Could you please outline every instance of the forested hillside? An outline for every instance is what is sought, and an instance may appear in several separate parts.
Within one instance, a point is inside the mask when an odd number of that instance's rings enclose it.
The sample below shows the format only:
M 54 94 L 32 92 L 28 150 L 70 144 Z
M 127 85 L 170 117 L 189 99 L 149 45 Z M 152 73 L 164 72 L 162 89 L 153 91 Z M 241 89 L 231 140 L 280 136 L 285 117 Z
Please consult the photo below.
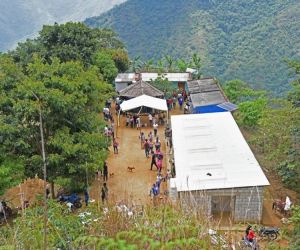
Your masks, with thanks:
M 300 58 L 300 45 L 299 41 L 300 33 L 300 2 L 296 0 L 271 0 L 261 1 L 257 0 L 247 1 L 204 0 L 200 1 L 167 0 L 163 1 L 156 0 L 148 1 L 129 0 L 125 3 L 98 17 L 85 20 L 87 24 L 94 27 L 112 27 L 119 33 L 121 38 L 126 42 L 131 57 L 140 56 L 145 60 L 153 58 L 158 59 L 163 55 L 167 54 L 177 58 L 185 58 L 190 57 L 192 53 L 198 52 L 202 55 L 204 62 L 204 75 L 215 75 L 223 81 L 237 78 L 248 82 L 254 87 L 267 88 L 277 94 L 281 94 L 289 88 L 289 73 L 283 58 Z
M 0 0 L 0 51 L 4 51 L 13 47 L 18 41 L 35 36 L 37 32 L 41 29 L 43 24 L 52 24 L 55 22 L 61 23 L 69 21 L 81 21 L 88 17 L 99 15 L 113 7 L 115 5 L 125 1 L 123 0 L 44 0 L 29 0 L 25 1 L 21 0 Z

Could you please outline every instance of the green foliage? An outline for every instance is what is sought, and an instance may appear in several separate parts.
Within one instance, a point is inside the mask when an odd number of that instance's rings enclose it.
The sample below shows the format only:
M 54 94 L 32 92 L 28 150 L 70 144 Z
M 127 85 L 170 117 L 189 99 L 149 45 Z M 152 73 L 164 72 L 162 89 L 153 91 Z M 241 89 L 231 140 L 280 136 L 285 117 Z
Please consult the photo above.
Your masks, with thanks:
M 14 228 L 10 228 L 4 227 L 0 235 L 0 245 L 10 242 L 13 245 L 19 249 L 43 249 L 43 218 L 44 212 L 42 207 L 37 206 L 36 208 L 28 209 L 26 211 L 25 217 L 21 218 L 17 218 L 14 224 Z M 49 245 L 54 248 L 68 249 L 69 243 L 73 241 L 78 237 L 86 232 L 86 228 L 82 226 L 81 221 L 79 220 L 77 215 L 70 214 L 67 209 L 55 201 L 49 201 L 48 218 L 48 229 L 47 233 Z
M 291 236 L 289 250 L 298 250 L 300 249 L 299 245 L 300 247 L 300 206 L 295 206 L 292 211 L 293 211 L 293 215 L 291 219 L 293 223 L 294 229 L 293 227 L 293 232 Z
M 86 67 L 87 67 L 93 64 L 94 55 L 97 53 L 107 54 L 105 60 L 109 62 L 109 65 L 105 65 L 104 69 L 100 68 L 100 71 L 110 75 L 108 71 L 115 71 L 116 68 L 123 73 L 128 67 L 128 56 L 123 44 L 117 37 L 116 33 L 111 30 L 105 29 L 92 29 L 81 23 L 70 23 L 63 24 L 45 25 L 36 39 L 27 41 L 23 43 L 19 43 L 18 47 L 9 54 L 23 67 L 25 74 L 27 65 L 34 61 L 34 55 L 37 54 L 49 63 L 52 63 L 52 58 L 58 58 L 60 62 L 79 61 Z M 100 67 L 104 67 L 102 62 Z M 108 69 L 110 65 L 113 69 Z M 113 60 L 113 64 L 111 64 L 111 60 Z
M 178 68 L 180 72 L 186 72 L 186 70 L 188 66 L 188 65 L 185 61 L 184 59 L 178 59 L 176 63 L 177 63 L 177 68 Z
M 223 88 L 225 94 L 231 102 L 238 104 L 237 118 L 239 123 L 243 126 L 252 127 L 257 126 L 260 119 L 262 118 L 263 112 L 267 106 L 268 101 L 266 97 L 266 91 L 255 90 L 251 88 L 248 84 L 240 80 L 232 80 L 225 82 Z
M 63 62 L 74 60 L 78 60 L 82 62 L 86 65 L 91 63 L 91 58 L 93 54 L 97 51 L 102 48 L 109 48 L 116 49 L 124 47 L 122 43 L 116 38 L 116 34 L 112 31 L 108 30 L 92 29 L 89 28 L 83 24 L 79 23 L 72 23 L 60 24 L 55 24 L 52 26 L 45 25 L 39 34 L 38 42 L 44 46 L 45 52 L 44 57 L 49 60 L 52 57 L 57 57 Z
M 195 72 L 194 77 L 196 79 L 200 79 L 202 76 L 201 67 L 202 69 L 201 57 L 199 56 L 195 53 L 192 56 L 192 60 L 190 64 L 191 67 L 196 70 L 196 74 Z
M 288 187 L 299 192 L 299 186 L 300 176 L 299 153 L 300 137 L 298 132 L 300 127 L 300 112 L 299 108 L 295 108 L 291 103 L 285 100 L 273 100 L 267 108 L 263 111 L 261 119 L 259 121 L 256 131 L 253 136 L 253 141 L 255 146 L 264 156 L 265 160 L 271 162 L 272 167 L 281 178 L 284 184 Z
M 264 98 L 260 98 L 252 101 L 247 101 L 243 102 L 238 105 L 239 115 L 239 121 L 241 121 L 242 125 L 252 127 L 256 126 L 261 118 L 262 118 L 262 114 L 267 104 L 267 100 Z
M 287 60 L 287 63 L 290 69 L 291 68 L 294 72 L 294 79 L 292 82 L 293 89 L 288 93 L 288 99 L 292 102 L 295 107 L 300 107 L 300 61 L 294 60 L 293 61 Z
M 168 55 L 174 58 L 182 58 L 186 60 L 196 53 L 201 55 L 203 66 L 202 70 L 206 75 L 218 77 L 222 81 L 233 79 L 240 79 L 249 83 L 256 88 L 265 88 L 279 95 L 289 89 L 289 70 L 283 59 L 287 57 L 293 59 L 299 58 L 299 19 L 295 18 L 300 12 L 300 3 L 296 0 L 278 1 L 268 0 L 264 1 L 256 0 L 224 1 L 226 0 L 201 1 L 191 0 L 188 5 L 185 0 L 145 1 L 131 0 L 98 17 L 89 18 L 84 22 L 93 27 L 110 27 L 119 32 L 121 39 L 127 44 L 130 56 L 141 56 L 142 61 L 151 59 L 158 60 L 163 55 Z
M 202 222 L 204 219 L 201 214 L 186 212 L 179 208 L 175 208 L 168 205 L 156 207 L 146 207 L 144 216 L 135 218 L 129 218 L 117 212 L 114 207 L 108 207 L 108 213 L 104 214 L 97 206 L 91 204 L 85 211 L 91 213 L 83 218 L 81 218 L 76 214 L 70 213 L 65 207 L 49 200 L 48 219 L 49 217 L 47 235 L 50 249 L 54 248 L 67 249 L 130 249 L 134 250 L 143 249 L 214 249 L 207 234 L 207 229 Z M 13 246 L 22 249 L 41 249 L 43 245 L 43 210 L 39 207 L 35 207 L 26 210 L 24 217 L 18 219 L 13 223 L 11 227 L 0 227 L 0 247 L 9 246 Z
M 107 154 L 107 141 L 101 133 L 101 129 L 104 125 L 98 114 L 103 103 L 112 93 L 112 87 L 98 78 L 98 71 L 93 67 L 85 70 L 80 62 L 72 62 L 60 63 L 58 59 L 52 58 L 52 64 L 44 63 L 40 58 L 35 57 L 33 63 L 30 63 L 26 69 L 28 73 L 23 80 L 14 85 L 14 81 L 10 81 L 9 89 L 5 82 L 1 82 L 1 88 L 7 90 L 3 93 L 7 100 L 3 105 L 6 114 L 1 116 L 3 124 L 0 129 L 3 129 L 2 138 L 4 142 L 2 145 L 4 153 L 24 159 L 25 167 L 25 172 L 27 176 L 41 175 L 41 156 L 39 122 L 39 106 L 42 110 L 44 133 L 48 166 L 48 179 L 53 182 L 58 176 L 72 178 L 73 183 L 83 183 L 87 171 L 93 173 L 106 158 Z M 3 68 L 2 72 L 4 80 L 9 79 L 9 72 Z M 35 95 L 40 99 L 37 101 Z
M 93 64 L 97 66 L 98 67 L 100 72 L 103 76 L 104 80 L 110 83 L 113 83 L 116 76 L 117 76 L 118 70 L 113 59 L 110 54 L 109 54 L 102 51 L 97 53 L 93 56 Z
M 232 80 L 224 83 L 223 89 L 225 94 L 230 101 L 234 103 L 238 104 L 245 101 L 250 101 L 259 97 L 263 97 L 266 93 L 265 91 L 260 91 L 252 89 L 247 83 L 240 80 Z
M 4 195 L 3 194 L 6 189 L 17 185 L 23 180 L 24 176 L 24 162 L 20 159 L 14 159 L 6 157 L 4 160 L 0 160 L 0 195 Z
M 109 50 L 115 63 L 115 65 L 117 68 L 119 72 L 125 72 L 129 67 L 129 60 L 128 53 L 123 49 L 112 49 L 114 50 Z
M 105 123 L 99 118 L 99 113 L 105 101 L 113 95 L 113 89 L 111 84 L 118 72 L 127 69 L 129 62 L 127 53 L 114 32 L 110 30 L 92 29 L 80 23 L 67 23 L 62 25 L 44 26 L 39 36 L 35 39 L 19 44 L 17 48 L 7 54 L 0 55 L 0 151 L 4 158 L 0 160 L 1 167 L 1 175 L 4 179 L 0 184 L 1 190 L 19 182 L 23 175 L 31 177 L 37 175 L 42 176 L 41 142 L 39 114 L 40 110 L 42 115 L 47 165 L 48 180 L 52 182 L 57 181 L 69 189 L 78 190 L 83 188 L 86 178 L 90 179 L 96 170 L 103 165 L 103 161 L 107 158 L 107 149 L 109 141 L 101 132 Z M 13 162 L 19 171 L 19 175 L 13 173 Z M 19 161 L 12 160 L 18 157 Z M 9 180 L 14 177 L 14 181 Z
M 174 90 L 176 90 L 164 75 L 159 75 L 153 82 L 153 80 L 149 83 L 152 85 L 156 88 L 160 90 L 166 94 L 164 95 L 168 98 L 171 97 Z

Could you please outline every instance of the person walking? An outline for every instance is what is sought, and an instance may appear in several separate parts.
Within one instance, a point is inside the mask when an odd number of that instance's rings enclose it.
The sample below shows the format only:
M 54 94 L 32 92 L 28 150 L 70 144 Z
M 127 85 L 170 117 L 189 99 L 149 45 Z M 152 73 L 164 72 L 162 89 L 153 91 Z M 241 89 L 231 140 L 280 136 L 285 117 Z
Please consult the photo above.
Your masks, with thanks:
M 108 191 L 107 184 L 105 183 L 103 183 L 103 186 L 101 190 L 101 199 L 103 204 L 105 200 L 106 202 L 108 198 Z
M 133 128 L 134 128 L 134 120 L 133 116 L 130 116 L 130 127 Z
M 152 152 L 151 150 L 152 157 L 151 161 L 150 170 L 152 170 L 154 164 L 156 167 L 158 171 L 158 168 L 156 162 L 156 155 L 153 150 Z
M 104 162 L 103 171 L 103 181 L 107 181 L 108 179 L 108 166 L 106 161 Z
M 158 127 L 158 125 L 155 121 L 153 125 L 154 133 L 154 137 L 158 136 L 157 135 Z
M 141 121 L 139 115 L 136 119 L 136 125 L 137 131 L 141 126 Z
M 152 196 L 155 197 L 159 194 L 159 189 L 156 184 L 153 184 L 150 190 L 150 194 L 149 194 L 152 198 Z
M 147 139 L 146 138 L 144 145 L 145 154 L 148 159 L 149 156 L 149 144 Z
M 115 138 L 113 140 L 113 144 L 114 154 L 118 154 L 118 148 L 119 144 Z
M 145 136 L 144 132 L 140 132 L 140 136 L 139 136 L 141 144 L 141 149 L 144 149 L 145 137 Z
M 88 188 L 85 188 L 84 193 L 85 203 L 87 207 L 89 202 L 89 197 Z
M 161 174 L 162 168 L 162 159 L 158 158 L 157 157 L 157 162 L 156 162 L 159 174 L 160 172 Z
M 153 150 L 153 143 L 150 141 L 148 141 L 149 147 L 149 152 L 152 152 Z
M 114 122 L 112 122 L 110 127 L 112 139 L 113 138 L 114 140 L 115 136 L 115 129 Z
M 153 140 L 153 134 L 151 130 L 150 133 L 148 135 L 148 139 L 151 143 Z
M 182 110 L 183 103 L 183 99 L 181 96 L 178 100 L 179 106 L 180 106 L 180 110 Z
M 159 137 L 156 137 L 155 147 L 156 151 L 160 151 L 161 143 L 159 139 Z
M 130 116 L 128 114 L 126 117 L 126 127 L 128 127 L 130 123 Z
M 153 118 L 151 113 L 150 112 L 148 116 L 149 121 L 149 125 L 151 128 L 152 124 Z

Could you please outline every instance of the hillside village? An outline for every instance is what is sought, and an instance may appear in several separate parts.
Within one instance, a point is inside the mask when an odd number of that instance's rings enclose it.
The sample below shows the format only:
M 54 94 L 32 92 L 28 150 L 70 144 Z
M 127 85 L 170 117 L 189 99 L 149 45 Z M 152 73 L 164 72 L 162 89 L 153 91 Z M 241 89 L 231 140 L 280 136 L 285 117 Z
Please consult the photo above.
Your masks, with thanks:
M 93 29 L 79 23 L 67 23 L 44 27 L 38 38 L 21 43 L 17 49 L 0 55 L 0 138 L 1 142 L 0 173 L 0 249 L 282 249 L 297 249 L 299 238 L 299 134 L 299 88 L 295 85 L 286 99 L 270 98 L 265 90 L 253 89 L 246 83 L 237 79 L 221 83 L 216 76 L 209 76 L 202 70 L 201 57 L 195 53 L 190 60 L 177 59 L 177 67 L 168 55 L 163 58 L 165 65 L 144 64 L 138 68 L 134 67 L 134 60 L 130 60 L 124 45 L 113 31 L 105 29 Z M 299 62 L 291 60 L 287 64 L 294 71 L 296 82 L 299 75 Z

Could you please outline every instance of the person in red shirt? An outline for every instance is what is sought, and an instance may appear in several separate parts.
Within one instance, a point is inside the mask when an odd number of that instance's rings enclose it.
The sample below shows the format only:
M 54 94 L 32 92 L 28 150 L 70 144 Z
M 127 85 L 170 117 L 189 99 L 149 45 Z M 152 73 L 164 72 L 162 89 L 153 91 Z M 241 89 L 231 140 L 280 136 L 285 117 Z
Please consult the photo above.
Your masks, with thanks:
M 252 228 L 253 227 L 249 225 L 246 230 L 246 237 L 249 242 L 253 242 L 255 238 L 255 234 Z

